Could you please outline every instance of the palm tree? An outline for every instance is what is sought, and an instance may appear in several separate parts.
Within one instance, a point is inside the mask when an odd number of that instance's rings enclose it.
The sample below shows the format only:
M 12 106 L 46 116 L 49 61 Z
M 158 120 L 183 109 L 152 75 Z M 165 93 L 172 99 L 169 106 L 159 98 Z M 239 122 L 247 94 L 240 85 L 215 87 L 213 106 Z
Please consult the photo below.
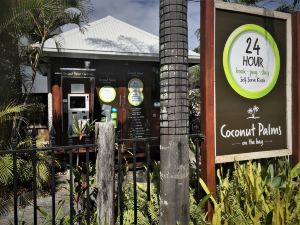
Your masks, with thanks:
M 19 91 L 21 82 L 20 81 L 20 76 L 17 76 L 18 72 L 19 63 L 18 56 L 18 52 L 17 41 L 11 37 L 10 32 L 2 32 L 0 35 L 0 72 L 1 76 L 0 91 L 1 98 L 0 99 L 0 105 L 3 105 L 10 101 L 10 99 L 16 99 Z M 16 4 L 17 0 L 9 0 L 11 1 L 4 0 L 0 0 L 0 25 L 3 21 L 3 17 L 7 11 L 12 9 Z
M 44 45 L 47 39 L 52 38 L 54 39 L 58 48 L 61 44 L 61 40 L 58 34 L 59 34 L 61 27 L 67 24 L 77 24 L 83 32 L 83 26 L 88 20 L 87 16 L 90 10 L 88 3 L 88 0 L 21 0 L 8 14 L 5 18 L 3 23 L 0 26 L 0 33 L 8 30 L 12 30 L 13 37 L 20 42 L 20 51 L 23 63 L 30 66 L 32 70 L 32 77 L 28 87 L 25 86 L 26 93 L 23 100 L 23 105 L 27 104 L 30 93 L 31 93 L 36 75 L 43 60 L 43 51 Z M 20 127 L 20 122 L 17 127 L 17 131 Z
M 7 128 L 8 123 L 12 123 L 10 122 L 16 123 L 17 119 L 18 120 L 24 121 L 24 118 L 23 118 L 19 115 L 27 109 L 27 107 L 23 105 L 19 105 L 15 103 L 11 103 L 1 108 L 0 109 L 0 131 L 1 129 L 0 138 L 0 149 L 4 148 L 5 147 L 4 144 L 7 144 L 7 139 L 9 139 L 10 135 L 10 133 L 4 128 Z
M 188 120 L 188 85 L 187 76 L 188 68 L 187 57 L 188 53 L 187 38 L 187 0 L 172 1 L 166 0 L 160 0 L 160 61 L 161 109 L 160 116 L 161 120 L 160 135 L 160 158 L 161 162 L 160 183 L 160 224 L 188 224 L 189 218 L 189 169 Z
M 10 154 L 1 154 L 0 157 L 0 215 L 7 213 L 9 209 L 13 204 L 12 198 L 11 187 L 13 184 L 13 168 L 13 156 Z M 37 187 L 41 189 L 45 186 L 49 184 L 50 175 L 51 161 L 51 157 L 47 153 L 41 152 L 37 152 L 37 163 L 36 167 L 37 175 Z M 20 116 L 21 113 L 28 109 L 29 105 L 26 106 L 13 103 L 11 103 L 6 106 L 0 108 L 0 130 L 8 131 L 3 128 L 6 123 L 14 123 L 18 120 L 24 121 L 25 119 Z M 30 184 L 33 178 L 32 169 L 32 163 L 29 163 L 31 159 L 31 155 L 25 155 L 17 156 L 17 172 L 18 176 L 17 179 L 20 180 L 20 186 Z M 0 151 L 7 148 L 11 149 L 10 144 L 6 137 L 0 135 Z M 26 192 L 20 194 L 19 198 L 20 198 L 22 202 L 27 203 L 32 200 L 30 195 Z M 28 138 L 17 143 L 20 148 L 21 144 L 23 146 L 28 147 L 28 143 L 30 146 L 30 140 Z M 54 166 L 58 166 L 56 161 Z M 6 136 L 10 136 L 9 134 Z
M 6 188 L 4 188 L 5 186 L 10 185 L 12 184 L 13 178 L 13 160 L 11 155 L 0 155 L 0 185 L 1 189 L 0 194 L 0 215 L 1 215 L 8 212 L 12 204 L 12 198 L 11 200 L 12 195 L 8 193 Z M 8 104 L 10 105 L 5 106 L 0 109 L 0 129 L 1 131 L 5 130 L 4 125 L 9 122 L 15 122 L 16 120 L 16 115 L 18 115 L 27 108 L 23 107 L 25 106 L 15 104 L 13 103 Z M 1 134 L 0 139 L 0 149 L 2 150 L 7 142 L 6 140 L 8 135 L 5 135 Z

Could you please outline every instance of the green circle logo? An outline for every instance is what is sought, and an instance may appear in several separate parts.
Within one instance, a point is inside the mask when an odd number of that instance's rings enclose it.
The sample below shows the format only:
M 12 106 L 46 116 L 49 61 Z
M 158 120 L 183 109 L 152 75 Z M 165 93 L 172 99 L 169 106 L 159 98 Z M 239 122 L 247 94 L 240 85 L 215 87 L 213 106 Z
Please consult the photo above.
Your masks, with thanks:
M 144 99 L 144 96 L 142 92 L 135 90 L 131 92 L 130 92 L 128 96 L 128 100 L 131 105 L 133 106 L 137 106 L 141 105 Z
M 234 30 L 229 37 L 226 42 L 223 53 L 223 67 L 227 80 L 232 88 L 240 95 L 246 98 L 253 99 L 258 99 L 268 94 L 274 87 L 278 79 L 280 68 L 280 57 L 277 45 L 270 33 L 262 27 L 254 24 L 245 24 Z
M 105 86 L 101 88 L 99 92 L 99 97 L 102 102 L 109 103 L 115 100 L 116 96 L 116 92 L 114 88 L 110 86 Z

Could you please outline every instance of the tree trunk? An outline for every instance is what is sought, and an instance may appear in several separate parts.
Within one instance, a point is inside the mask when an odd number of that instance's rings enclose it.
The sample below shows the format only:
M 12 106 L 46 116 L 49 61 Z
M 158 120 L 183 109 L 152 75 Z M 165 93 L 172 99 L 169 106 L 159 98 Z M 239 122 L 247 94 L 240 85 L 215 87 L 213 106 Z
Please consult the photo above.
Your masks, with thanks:
M 96 139 L 98 146 L 98 150 L 96 162 L 96 185 L 98 189 L 97 202 L 97 217 L 98 224 L 109 225 L 114 225 L 114 150 L 115 136 L 114 131 L 114 127 L 113 123 L 96 123 Z
M 187 32 L 187 0 L 181 0 L 172 1 L 166 0 L 160 0 L 160 63 L 161 107 L 160 117 L 161 119 L 160 133 L 161 141 L 160 157 L 161 161 L 160 186 L 160 224 L 163 225 L 187 225 L 189 222 L 189 164 L 188 155 L 189 151 L 188 140 L 188 100 L 187 87 L 188 83 L 187 78 L 188 65 L 187 60 L 188 55 Z

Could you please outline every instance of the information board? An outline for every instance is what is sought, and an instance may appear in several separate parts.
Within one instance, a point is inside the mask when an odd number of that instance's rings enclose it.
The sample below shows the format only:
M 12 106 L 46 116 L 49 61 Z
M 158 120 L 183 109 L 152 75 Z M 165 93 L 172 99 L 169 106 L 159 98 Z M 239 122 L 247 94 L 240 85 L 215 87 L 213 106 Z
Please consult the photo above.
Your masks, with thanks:
M 291 111 L 290 100 L 291 96 L 290 83 L 290 69 L 287 62 L 287 58 L 290 54 L 287 43 L 290 30 L 288 19 L 271 17 L 264 15 L 257 15 L 242 11 L 217 8 L 215 26 L 215 133 L 216 163 L 239 160 L 272 157 L 292 154 L 290 141 L 291 131 L 290 117 Z

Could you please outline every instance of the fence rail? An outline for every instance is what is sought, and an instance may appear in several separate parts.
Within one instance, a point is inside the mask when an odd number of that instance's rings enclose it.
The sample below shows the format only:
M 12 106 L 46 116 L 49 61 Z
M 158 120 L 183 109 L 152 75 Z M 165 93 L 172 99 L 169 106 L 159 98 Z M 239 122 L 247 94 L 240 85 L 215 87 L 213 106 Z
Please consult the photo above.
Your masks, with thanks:
M 86 133 L 85 140 L 85 144 L 79 145 L 55 146 L 55 131 L 52 129 L 50 133 L 49 146 L 37 148 L 36 142 L 37 132 L 35 128 L 32 129 L 31 140 L 32 148 L 20 149 L 17 148 L 17 144 L 18 140 L 14 137 L 12 139 L 12 145 L 10 150 L 0 150 L 0 156 L 7 155 L 7 154 L 12 155 L 13 161 L 13 198 L 14 224 L 18 225 L 18 157 L 24 155 L 31 156 L 31 160 L 33 177 L 32 183 L 33 203 L 33 224 L 38 225 L 37 185 L 37 154 L 40 152 L 48 153 L 51 159 L 50 173 L 51 175 L 51 221 L 52 225 L 56 224 L 56 180 L 55 176 L 57 172 L 55 166 L 58 153 L 61 153 L 67 156 L 67 160 L 70 167 L 69 180 L 69 197 L 70 201 L 69 210 L 70 224 L 74 224 L 75 213 L 74 208 L 74 184 L 73 163 L 74 165 L 73 154 L 79 153 L 79 149 L 84 149 L 85 158 L 86 184 L 86 199 L 85 203 L 86 215 L 85 213 L 86 224 L 90 224 L 90 186 L 90 157 L 91 149 L 95 149 L 95 154 L 97 154 L 97 144 L 90 144 L 90 133 Z M 138 224 L 137 217 L 138 206 L 137 175 L 137 152 L 138 148 L 142 150 L 145 157 L 146 185 L 147 201 L 150 201 L 150 191 L 151 183 L 150 179 L 151 167 L 151 143 L 160 140 L 156 137 L 145 137 L 147 138 L 116 139 L 117 167 L 117 181 L 115 182 L 117 186 L 115 190 L 117 190 L 117 213 L 119 217 L 120 225 L 123 225 L 123 214 L 124 204 L 123 200 L 124 196 L 123 189 L 123 171 L 125 152 L 130 146 L 130 150 L 132 153 L 133 192 L 134 216 L 134 224 Z M 200 176 L 200 144 L 203 139 L 202 134 L 192 134 L 188 136 L 194 141 L 196 154 L 196 174 L 198 180 Z M 200 196 L 200 187 L 198 183 L 196 190 L 196 200 L 199 200 Z M 71 137 L 68 143 L 72 144 Z
M 78 153 L 74 150 L 84 149 L 86 157 L 85 163 L 86 169 L 86 185 L 87 195 L 86 208 L 89 209 L 89 169 L 90 161 L 89 157 L 90 153 L 90 149 L 96 148 L 98 146 L 95 144 L 89 144 L 90 140 L 89 133 L 86 134 L 85 139 L 85 144 L 79 145 L 59 146 L 55 146 L 55 132 L 53 128 L 50 133 L 50 138 L 49 146 L 38 148 L 36 142 L 37 134 L 37 130 L 33 127 L 31 135 L 31 148 L 21 149 L 17 149 L 17 144 L 18 140 L 15 135 L 12 139 L 12 145 L 10 150 L 0 150 L 0 156 L 7 155 L 7 154 L 12 155 L 13 159 L 13 184 L 14 224 L 17 225 L 18 223 L 18 170 L 17 165 L 18 161 L 18 157 L 28 155 L 26 156 L 31 156 L 32 169 L 33 177 L 32 183 L 33 203 L 33 224 L 36 225 L 38 224 L 37 215 L 38 208 L 37 201 L 37 153 L 44 152 L 49 154 L 51 158 L 51 167 L 50 165 L 51 173 L 51 204 L 52 224 L 55 225 L 56 223 L 55 219 L 56 207 L 56 197 L 55 190 L 56 192 L 55 168 L 56 154 L 60 153 L 67 154 L 69 158 L 70 173 L 69 174 L 69 183 L 70 189 L 69 193 L 70 203 L 70 224 L 73 224 L 74 216 L 73 203 L 74 205 L 73 184 L 74 181 L 73 176 L 73 154 Z M 87 210 L 87 224 L 89 224 L 89 210 Z M 71 143 L 71 140 L 68 142 Z

